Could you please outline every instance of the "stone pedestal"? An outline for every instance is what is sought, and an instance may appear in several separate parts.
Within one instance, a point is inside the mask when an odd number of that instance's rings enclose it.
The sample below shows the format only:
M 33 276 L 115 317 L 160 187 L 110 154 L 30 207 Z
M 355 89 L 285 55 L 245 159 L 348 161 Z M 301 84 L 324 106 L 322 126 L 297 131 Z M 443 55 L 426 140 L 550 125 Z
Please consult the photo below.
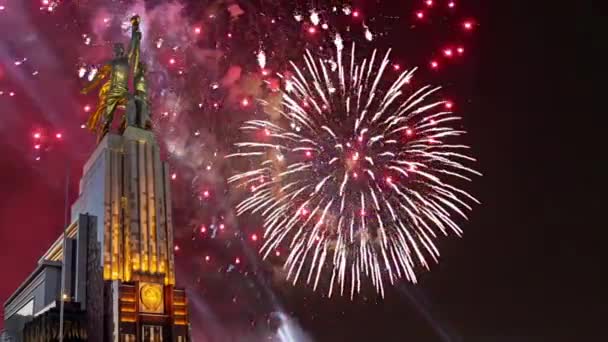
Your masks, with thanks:
M 189 341 L 187 305 L 184 291 L 175 289 L 175 277 L 169 167 L 160 159 L 160 149 L 152 132 L 133 127 L 127 127 L 122 135 L 112 134 L 106 135 L 85 165 L 79 189 L 79 197 L 72 207 L 72 218 L 85 213 L 96 217 L 98 222 L 95 237 L 98 253 L 95 259 L 101 277 L 95 276 L 96 271 L 89 266 L 90 282 L 94 283 L 96 278 L 102 278 L 103 285 L 88 284 L 88 288 L 103 292 L 94 294 L 101 297 L 93 306 L 103 306 L 103 324 L 95 324 L 105 330 L 103 341 L 140 341 L 151 334 L 162 334 L 164 341 Z

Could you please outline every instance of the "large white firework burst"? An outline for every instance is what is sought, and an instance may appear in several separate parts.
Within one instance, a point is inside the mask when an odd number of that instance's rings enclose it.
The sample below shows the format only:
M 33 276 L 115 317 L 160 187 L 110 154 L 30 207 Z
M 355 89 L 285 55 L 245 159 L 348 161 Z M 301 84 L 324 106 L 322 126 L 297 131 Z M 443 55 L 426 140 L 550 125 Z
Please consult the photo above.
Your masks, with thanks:
M 354 43 L 348 59 L 343 52 L 343 43 L 339 36 L 335 40 L 337 53 L 335 61 L 317 60 L 307 51 L 302 68 L 292 63 L 294 76 L 287 80 L 277 120 L 248 120 L 242 128 L 253 140 L 237 143 L 238 152 L 227 157 L 242 159 L 254 167 L 249 171 L 235 175 L 228 180 L 251 188 L 252 193 L 237 206 L 237 213 L 261 214 L 264 219 L 265 234 L 261 252 L 264 258 L 278 248 L 289 251 L 284 266 L 288 277 L 295 284 L 300 278 L 317 288 L 322 274 L 330 275 L 328 296 L 338 287 L 341 294 L 347 289 L 352 297 L 361 290 L 362 279 L 368 278 L 383 297 L 386 280 L 393 285 L 400 277 L 416 283 L 416 268 L 429 268 L 429 261 L 437 262 L 440 254 L 434 242 L 439 235 L 462 234 L 456 215 L 464 218 L 475 198 L 454 184 L 470 181 L 469 175 L 479 173 L 465 165 L 475 161 L 464 152 L 470 147 L 452 141 L 466 132 L 452 127 L 461 119 L 449 110 L 445 101 L 436 100 L 439 87 L 424 86 L 413 90 L 409 84 L 415 69 L 404 71 L 385 87 L 390 49 L 381 60 L 376 51 L 359 64 L 356 60 Z

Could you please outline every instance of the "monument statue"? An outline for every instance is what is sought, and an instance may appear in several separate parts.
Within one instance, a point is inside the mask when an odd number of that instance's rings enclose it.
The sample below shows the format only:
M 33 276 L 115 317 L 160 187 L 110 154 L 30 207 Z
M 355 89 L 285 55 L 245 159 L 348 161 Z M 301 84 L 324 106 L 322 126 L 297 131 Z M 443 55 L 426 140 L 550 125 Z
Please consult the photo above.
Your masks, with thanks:
M 96 131 L 98 143 L 108 133 L 114 119 L 114 114 L 118 108 L 126 109 L 127 124 L 145 129 L 151 129 L 147 103 L 145 75 L 145 66 L 140 60 L 140 48 L 142 35 L 139 29 L 140 16 L 132 16 L 131 21 L 132 27 L 129 51 L 125 53 L 124 45 L 120 42 L 114 45 L 114 57 L 103 66 L 93 79 L 81 92 L 85 94 L 98 87 L 101 82 L 105 80 L 99 91 L 97 108 L 89 118 L 86 126 L 92 131 Z M 135 86 L 135 94 L 129 93 L 129 78 L 133 75 Z

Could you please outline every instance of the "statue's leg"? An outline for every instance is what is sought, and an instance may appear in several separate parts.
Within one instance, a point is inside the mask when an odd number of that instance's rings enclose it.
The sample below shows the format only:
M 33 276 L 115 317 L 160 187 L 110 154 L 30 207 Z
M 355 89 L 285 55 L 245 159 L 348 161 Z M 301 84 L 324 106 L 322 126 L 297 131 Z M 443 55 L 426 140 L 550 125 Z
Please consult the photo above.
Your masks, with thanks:
M 141 100 L 137 97 L 135 97 L 136 111 L 137 115 L 136 116 L 136 126 L 139 128 L 143 128 L 142 123 L 142 116 L 141 118 L 142 112 L 142 105 Z
M 104 123 L 101 131 L 99 135 L 98 136 L 98 142 L 100 142 L 103 138 L 109 131 L 111 127 L 113 120 L 114 113 L 118 104 L 118 101 L 114 99 L 109 99 L 108 102 L 105 113 L 104 119 Z
M 138 126 L 137 111 L 138 113 L 136 101 L 133 97 L 129 97 L 126 107 L 126 113 L 125 113 L 127 120 L 127 125 L 125 126 Z
M 148 103 L 145 100 L 140 102 L 141 110 L 140 109 L 141 121 L 141 127 L 145 129 L 151 129 L 151 121 L 149 113 Z

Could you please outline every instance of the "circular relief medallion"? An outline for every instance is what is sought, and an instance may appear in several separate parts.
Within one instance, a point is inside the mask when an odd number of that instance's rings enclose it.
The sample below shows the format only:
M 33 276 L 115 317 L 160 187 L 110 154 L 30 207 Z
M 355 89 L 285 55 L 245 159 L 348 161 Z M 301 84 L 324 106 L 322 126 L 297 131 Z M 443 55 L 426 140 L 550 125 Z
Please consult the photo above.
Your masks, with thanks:
M 163 295 L 162 286 L 157 284 L 143 284 L 140 288 L 140 298 L 141 310 L 145 312 L 156 313 L 162 313 Z

